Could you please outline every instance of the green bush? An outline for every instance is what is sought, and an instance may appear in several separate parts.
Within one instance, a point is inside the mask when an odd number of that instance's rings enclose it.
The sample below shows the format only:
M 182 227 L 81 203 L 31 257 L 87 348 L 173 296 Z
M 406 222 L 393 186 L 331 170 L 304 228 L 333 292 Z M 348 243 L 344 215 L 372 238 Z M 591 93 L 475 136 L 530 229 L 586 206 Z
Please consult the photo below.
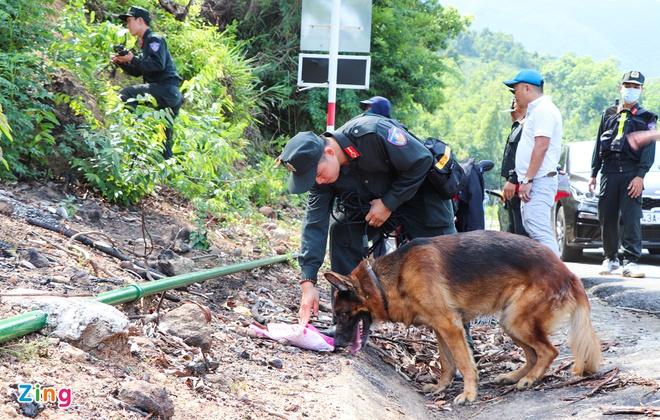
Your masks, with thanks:
M 157 110 L 145 105 L 138 105 L 134 114 L 121 106 L 113 112 L 113 119 L 117 122 L 106 128 L 94 130 L 79 129 L 80 137 L 85 144 L 86 149 L 91 152 L 89 157 L 73 159 L 74 167 L 80 171 L 89 183 L 100 191 L 102 195 L 111 201 L 127 205 L 134 204 L 153 191 L 155 187 L 168 173 L 168 168 L 161 156 L 163 142 L 165 138 L 164 123 L 169 117 L 166 110 Z
M 47 73 L 46 66 L 38 56 L 30 52 L 0 52 L 0 106 L 4 109 L 8 125 L 12 127 L 13 141 L 7 136 L 0 136 L 0 146 L 3 150 L 7 166 L 0 166 L 0 178 L 9 178 L 20 177 L 31 178 L 42 174 L 46 163 L 46 159 L 56 141 L 51 132 L 53 128 L 59 124 L 49 103 L 52 96 L 44 87 L 47 82 Z
M 2 0 L 0 6 L 0 108 L 4 109 L 4 114 L 0 115 L 0 127 L 11 127 L 11 135 L 7 129 L 0 129 L 0 149 L 3 153 L 0 168 L 0 178 L 33 177 L 39 174 L 54 142 L 51 131 L 58 123 L 48 102 L 51 96 L 44 87 L 47 83 L 48 68 L 39 52 L 51 41 L 51 27 L 48 18 L 51 12 L 50 1 L 22 0 Z

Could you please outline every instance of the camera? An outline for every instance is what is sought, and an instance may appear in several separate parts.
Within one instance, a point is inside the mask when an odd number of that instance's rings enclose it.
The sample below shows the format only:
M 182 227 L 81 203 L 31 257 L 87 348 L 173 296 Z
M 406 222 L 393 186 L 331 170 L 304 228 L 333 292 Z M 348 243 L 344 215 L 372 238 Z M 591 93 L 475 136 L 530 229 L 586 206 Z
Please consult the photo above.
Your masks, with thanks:
M 128 54 L 129 52 L 125 47 L 125 45 L 123 44 L 113 45 L 113 49 L 117 56 L 124 56 Z

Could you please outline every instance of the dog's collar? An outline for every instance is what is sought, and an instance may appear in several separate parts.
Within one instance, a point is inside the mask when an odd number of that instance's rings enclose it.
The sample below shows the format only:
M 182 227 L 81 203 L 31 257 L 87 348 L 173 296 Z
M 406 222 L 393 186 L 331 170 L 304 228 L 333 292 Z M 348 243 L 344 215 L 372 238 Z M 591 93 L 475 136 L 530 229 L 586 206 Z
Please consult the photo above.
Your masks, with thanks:
M 385 292 L 381 283 L 371 265 L 367 259 L 364 259 L 367 272 L 369 276 L 372 281 L 377 287 L 381 295 L 383 303 L 384 308 L 387 316 L 389 317 L 388 302 Z

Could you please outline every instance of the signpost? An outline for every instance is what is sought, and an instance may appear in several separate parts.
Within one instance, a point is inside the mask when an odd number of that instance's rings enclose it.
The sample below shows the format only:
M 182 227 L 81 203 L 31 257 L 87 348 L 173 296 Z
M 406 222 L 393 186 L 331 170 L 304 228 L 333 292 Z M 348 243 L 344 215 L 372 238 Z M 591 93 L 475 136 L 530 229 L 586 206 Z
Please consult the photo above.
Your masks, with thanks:
M 337 83 L 336 87 L 340 89 L 368 89 L 369 83 L 370 66 L 371 62 L 369 56 L 364 56 L 353 55 L 349 56 L 339 56 L 337 64 Z M 298 86 L 305 87 L 328 87 L 329 54 L 313 54 L 299 53 L 298 80 Z
M 369 89 L 370 56 L 343 55 L 339 56 L 339 52 L 355 52 L 370 53 L 371 15 L 371 0 L 303 0 L 301 28 L 301 51 L 327 51 L 329 54 L 319 54 L 301 53 L 299 57 L 298 86 L 305 87 L 328 87 L 327 125 L 326 131 L 334 131 L 335 119 L 336 88 Z

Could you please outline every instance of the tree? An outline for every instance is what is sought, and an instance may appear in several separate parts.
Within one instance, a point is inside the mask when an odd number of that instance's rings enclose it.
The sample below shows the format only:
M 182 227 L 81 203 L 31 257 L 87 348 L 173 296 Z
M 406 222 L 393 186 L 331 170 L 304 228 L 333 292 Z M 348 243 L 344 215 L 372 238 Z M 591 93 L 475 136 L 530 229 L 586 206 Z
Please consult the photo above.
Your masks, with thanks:
M 394 104 L 394 115 L 406 120 L 413 119 L 422 110 L 431 111 L 442 103 L 442 77 L 448 68 L 444 52 L 449 41 L 465 29 L 468 20 L 460 16 L 455 9 L 441 6 L 438 0 L 375 0 L 373 4 L 371 88 L 368 92 L 341 90 L 337 94 L 338 111 L 336 120 L 340 123 L 359 113 L 358 100 L 373 95 L 387 96 Z M 325 125 L 327 95 L 324 89 L 312 89 L 302 92 L 297 91 L 296 87 L 300 26 L 301 1 L 259 0 L 236 2 L 207 0 L 203 7 L 203 16 L 221 27 L 225 27 L 233 19 L 238 39 L 246 39 L 248 54 L 257 65 L 256 72 L 262 83 L 262 90 L 275 89 L 284 94 L 268 105 L 261 117 L 266 138 L 282 134 L 290 135 L 298 131 L 322 129 Z

